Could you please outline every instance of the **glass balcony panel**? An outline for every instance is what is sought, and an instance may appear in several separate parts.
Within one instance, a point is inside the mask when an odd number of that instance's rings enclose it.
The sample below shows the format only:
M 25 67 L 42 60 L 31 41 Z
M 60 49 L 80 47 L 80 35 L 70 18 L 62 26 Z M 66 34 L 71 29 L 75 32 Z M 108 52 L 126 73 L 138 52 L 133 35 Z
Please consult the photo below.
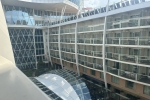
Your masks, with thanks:
M 103 66 L 100 64 L 94 63 L 93 67 L 96 69 L 103 70 Z
M 120 41 L 121 44 L 124 45 L 138 45 L 138 38 L 121 38 Z
M 106 53 L 106 57 L 111 59 L 120 60 L 120 54 L 116 53 L 108 52 Z
M 131 55 L 126 55 L 122 54 L 121 56 L 120 54 L 120 59 L 123 61 L 131 62 L 136 63 L 137 59 L 137 56 Z
M 119 70 L 119 75 L 121 76 L 129 79 L 136 80 L 137 74 L 135 73 L 123 70 Z
M 90 39 L 84 39 L 85 44 L 86 43 L 90 43 L 89 44 L 91 43 Z
M 87 67 L 89 67 L 93 68 L 93 63 L 89 62 L 87 62 Z
M 150 38 L 144 37 L 146 38 L 143 37 L 141 38 L 139 38 L 139 45 L 150 45 Z
M 83 52 L 85 51 L 81 49 L 77 51 L 81 54 L 86 54 Z
M 102 39 L 100 39 L 94 38 L 93 41 L 94 44 L 102 44 L 103 40 L 102 42 Z
M 93 56 L 92 52 L 91 51 L 85 50 L 85 55 L 88 55 Z
M 150 57 L 146 56 L 139 56 L 138 59 L 138 63 L 143 64 L 150 65 Z
M 148 17 L 145 17 L 141 18 L 140 22 L 140 26 L 146 26 L 150 25 L 150 18 Z
M 106 43 L 109 44 L 119 44 L 119 38 L 111 37 L 112 38 L 107 38 L 107 39 Z
M 93 56 L 100 57 L 102 57 L 102 52 L 100 51 L 93 51 Z
M 84 43 L 84 39 L 78 39 L 78 43 Z
M 150 84 L 150 75 L 145 75 L 144 73 L 142 74 L 138 74 L 137 77 L 137 81 L 142 82 L 149 84 Z
M 119 72 L 117 68 L 113 67 L 107 66 L 107 71 L 113 74 L 118 75 L 118 71 Z

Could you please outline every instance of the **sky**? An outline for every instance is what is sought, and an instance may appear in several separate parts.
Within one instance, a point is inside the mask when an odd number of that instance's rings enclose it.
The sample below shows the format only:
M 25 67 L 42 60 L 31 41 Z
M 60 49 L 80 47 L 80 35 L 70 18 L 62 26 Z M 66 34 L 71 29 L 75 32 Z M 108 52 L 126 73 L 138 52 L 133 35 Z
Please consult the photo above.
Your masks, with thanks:
M 103 7 L 107 5 L 107 0 L 84 0 L 84 5 L 85 9 L 87 7 L 97 8 L 101 6 L 102 7 Z M 122 0 L 110 0 L 110 4 L 121 1 Z

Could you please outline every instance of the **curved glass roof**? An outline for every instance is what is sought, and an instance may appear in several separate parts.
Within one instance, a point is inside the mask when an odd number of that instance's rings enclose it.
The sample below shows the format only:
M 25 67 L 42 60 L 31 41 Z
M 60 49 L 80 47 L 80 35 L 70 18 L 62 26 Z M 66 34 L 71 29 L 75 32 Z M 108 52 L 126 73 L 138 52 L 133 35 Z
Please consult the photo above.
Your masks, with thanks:
M 122 100 L 130 100 L 129 98 L 105 88 L 102 86 L 101 82 L 97 81 L 98 80 L 93 80 L 88 76 L 82 75 L 84 76 L 78 76 L 75 72 L 68 70 L 64 69 L 60 69 L 58 70 L 53 70 L 49 72 L 38 77 L 32 78 L 30 78 L 38 87 L 52 99 L 55 100 Z
M 39 85 L 43 84 L 43 86 L 45 86 L 50 90 L 54 92 L 57 96 L 64 100 L 91 100 L 90 92 L 89 91 L 85 83 L 82 79 L 81 77 L 80 77 L 74 72 L 68 70 L 62 69 L 64 70 L 54 70 L 35 78 L 33 78 L 31 79 L 39 83 L 40 82 L 41 84 Z

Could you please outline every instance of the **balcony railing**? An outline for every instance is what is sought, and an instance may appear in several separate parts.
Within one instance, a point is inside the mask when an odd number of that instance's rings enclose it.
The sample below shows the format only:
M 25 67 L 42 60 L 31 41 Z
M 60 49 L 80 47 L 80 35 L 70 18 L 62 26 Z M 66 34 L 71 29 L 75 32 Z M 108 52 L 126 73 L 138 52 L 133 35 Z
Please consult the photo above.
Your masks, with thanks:
M 93 31 L 98 31 L 103 30 L 104 26 L 103 24 L 99 25 L 93 25 L 93 27 L 89 26 L 91 27 L 88 26 L 78 27 L 78 32 L 86 32 L 90 31 L 88 32 Z
M 115 59 L 116 60 L 120 60 L 120 54 L 119 53 L 107 52 L 106 53 L 106 58 Z
M 132 72 L 123 70 L 119 70 L 119 75 L 126 78 L 134 80 L 137 80 L 137 73 Z
M 62 60 L 63 58 L 64 60 L 76 63 L 76 59 L 74 58 L 69 57 L 65 56 L 62 56 Z
M 137 15 L 137 18 L 132 18 L 120 20 L 115 21 L 111 21 L 107 23 L 107 29 L 123 28 L 133 27 L 144 26 L 149 26 L 150 24 L 150 17 L 148 16 L 149 17 L 145 16 L 147 17 L 143 16 L 145 17 L 139 17 L 139 15 Z
M 63 33 L 61 34 L 66 33 L 75 33 L 75 29 L 73 28 L 69 28 L 71 29 L 61 29 L 60 33 Z
M 119 70 L 118 69 L 114 67 L 106 66 L 107 67 L 107 71 L 113 74 L 118 75 L 119 75 Z
M 79 64 L 92 68 L 100 70 L 103 70 L 103 65 L 98 63 L 90 62 L 82 60 L 79 59 Z
M 122 77 L 137 81 L 145 83 L 150 84 L 150 72 L 149 74 L 141 73 L 136 72 L 131 70 L 130 71 L 128 70 L 118 68 L 114 66 L 113 67 L 111 66 L 107 66 L 106 64 L 107 72 L 108 72 Z
M 58 42 L 58 39 L 50 39 L 50 42 Z
M 59 50 L 58 47 L 52 47 L 49 49 L 58 50 Z
M 66 43 L 75 43 L 75 39 L 74 38 L 70 39 L 72 38 L 68 39 L 62 39 L 59 41 Z
M 58 33 L 57 29 L 56 31 L 50 31 L 50 34 L 58 34 Z
M 75 53 L 75 49 L 73 48 L 61 48 L 62 51 Z
M 125 45 L 148 45 L 149 47 L 150 43 L 150 38 L 148 37 L 119 37 L 121 38 L 117 37 L 112 37 L 110 38 L 106 38 L 106 44 L 112 44 Z
M 102 51 L 94 51 L 88 50 L 78 49 L 78 53 L 81 54 L 87 55 L 91 56 L 102 57 Z
M 85 39 L 81 38 L 79 40 L 78 38 L 78 43 L 82 43 L 95 44 L 102 44 L 103 43 L 103 39 L 101 38 L 83 38 Z
M 52 22 L 51 25 L 53 25 L 66 22 L 76 20 L 77 18 L 77 16 L 78 16 L 79 19 L 85 17 L 92 16 L 97 14 L 101 14 L 106 12 L 106 6 L 104 7 L 100 7 L 91 11 L 85 12 L 86 13 L 82 13 L 79 15 L 74 16 L 70 16 L 69 18 L 64 19 L 60 21 Z M 109 5 L 109 11 L 115 10 L 118 9 L 125 7 L 130 6 L 141 3 L 145 2 L 149 2 L 149 0 L 121 0 L 120 2 L 114 3 Z M 83 29 L 78 29 L 78 32 L 82 32 L 80 31 L 84 32 L 81 30 L 85 30 Z M 112 25 L 111 23 L 108 28 L 108 29 L 112 28 L 111 24 Z M 145 22 L 143 19 L 143 23 L 143 24 L 147 24 L 149 23 L 144 23 Z
M 148 65 L 150 64 L 150 57 L 148 56 L 132 55 L 124 54 L 110 52 L 106 52 L 106 58 L 118 60 L 128 62 L 136 63 Z

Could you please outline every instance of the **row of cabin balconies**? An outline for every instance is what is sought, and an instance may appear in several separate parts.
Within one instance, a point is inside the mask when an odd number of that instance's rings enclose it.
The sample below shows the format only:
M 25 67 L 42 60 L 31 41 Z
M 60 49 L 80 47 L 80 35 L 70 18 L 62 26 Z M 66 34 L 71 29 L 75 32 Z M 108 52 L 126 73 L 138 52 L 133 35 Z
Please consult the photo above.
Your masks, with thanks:
M 107 38 L 106 39 L 106 44 L 110 44 L 121 45 L 134 45 L 145 46 L 149 46 L 150 44 L 150 38 L 148 37 L 111 37 L 111 38 L 109 37 Z M 77 43 L 94 44 L 103 44 L 103 39 L 101 38 L 81 38 L 79 39 L 78 39 Z M 73 38 L 69 39 L 61 39 L 61 42 L 66 43 L 75 43 L 75 39 Z M 50 39 L 50 42 L 58 42 L 58 39 Z
M 111 29 L 122 28 L 134 27 L 145 26 L 149 26 L 150 24 L 150 17 L 148 16 L 144 17 L 138 17 L 126 19 L 120 20 L 122 19 L 118 20 L 114 21 L 116 20 L 112 21 L 112 20 L 107 22 L 107 29 Z
M 150 56 L 146 55 L 137 55 L 123 54 L 111 52 L 106 52 L 105 56 L 106 54 L 106 58 L 117 60 L 127 62 L 139 64 L 150 65 Z
M 87 67 L 100 70 L 103 70 L 103 66 L 102 63 L 98 62 L 97 63 L 81 60 L 83 59 L 79 59 L 78 62 L 80 64 Z
M 128 66 L 120 67 L 123 65 L 119 66 L 114 66 L 110 65 L 112 66 L 106 65 L 105 67 L 107 71 L 108 72 L 122 77 L 137 81 L 145 83 L 150 84 L 150 70 L 149 72 L 150 69 L 148 68 L 143 67 L 139 66 L 131 65 L 126 65 Z M 128 70 L 127 68 L 129 66 Z M 143 69 L 145 70 L 142 70 Z
M 124 45 L 144 45 L 149 46 L 150 44 L 150 37 L 109 37 L 111 38 L 106 38 L 106 44 L 111 44 Z

